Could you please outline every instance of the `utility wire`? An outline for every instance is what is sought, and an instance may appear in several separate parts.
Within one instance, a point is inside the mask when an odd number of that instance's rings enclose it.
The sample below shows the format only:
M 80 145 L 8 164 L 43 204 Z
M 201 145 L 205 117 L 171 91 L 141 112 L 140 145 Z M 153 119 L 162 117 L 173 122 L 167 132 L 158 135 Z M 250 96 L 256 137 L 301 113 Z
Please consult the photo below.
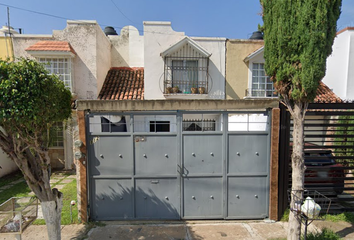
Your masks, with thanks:
M 46 16 L 60 19 L 67 20 L 75 20 L 73 19 L 64 17 L 46 13 L 41 12 L 27 9 L 14 6 L 2 3 L 0 3 L 0 6 L 3 6 L 12 8 L 24 11 Z M 172 33 L 161 32 L 149 31 L 144 31 L 140 29 L 136 29 L 141 33 L 151 33 L 156 34 L 171 35 L 175 35 Z M 99 26 L 104 27 L 111 26 L 118 29 L 123 29 L 123 27 L 116 26 L 103 24 L 98 24 Z M 85 21 L 76 20 L 74 21 L 85 23 Z M 203 36 L 193 36 L 196 37 L 205 37 Z M 225 38 L 223 37 L 214 37 L 217 38 Z M 124 15 L 123 12 L 122 14 Z
M 134 24 L 136 24 L 136 23 L 126 16 L 120 9 L 113 0 L 111 0 L 111 1 L 120 13 L 128 20 Z

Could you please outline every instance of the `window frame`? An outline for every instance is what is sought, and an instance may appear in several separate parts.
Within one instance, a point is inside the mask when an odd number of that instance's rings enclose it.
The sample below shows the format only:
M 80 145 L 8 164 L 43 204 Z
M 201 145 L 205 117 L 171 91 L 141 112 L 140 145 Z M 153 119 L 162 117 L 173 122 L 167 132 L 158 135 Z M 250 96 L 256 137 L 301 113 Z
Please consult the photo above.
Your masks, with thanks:
M 249 67 L 248 88 L 248 92 L 246 97 L 257 98 L 276 98 L 278 97 L 275 91 L 273 82 L 270 79 L 270 77 L 266 75 L 264 67 L 264 60 L 262 61 L 250 61 L 249 63 Z M 260 75 L 256 76 L 258 80 L 255 84 L 254 79 L 255 79 L 254 72 L 254 71 L 257 71 L 259 75 L 259 73 L 264 72 L 264 75 Z M 255 63 L 259 66 L 263 65 L 263 69 L 259 67 L 255 70 Z M 259 92 L 258 94 L 254 94 L 254 90 L 258 90 Z M 259 82 L 260 78 L 264 78 L 264 82 L 260 81 Z M 265 86 L 263 88 L 259 88 L 260 84 Z M 253 85 L 258 85 L 258 88 L 254 88 Z M 268 86 L 271 86 L 271 89 L 268 89 Z
M 54 56 L 40 56 L 36 57 L 37 61 L 43 64 L 50 74 L 56 74 L 59 78 L 70 91 L 73 92 L 73 61 L 71 57 L 67 56 L 56 56 L 52 55 Z M 64 65 L 62 66 L 64 67 L 59 68 L 60 64 Z M 57 67 L 53 66 L 57 65 Z

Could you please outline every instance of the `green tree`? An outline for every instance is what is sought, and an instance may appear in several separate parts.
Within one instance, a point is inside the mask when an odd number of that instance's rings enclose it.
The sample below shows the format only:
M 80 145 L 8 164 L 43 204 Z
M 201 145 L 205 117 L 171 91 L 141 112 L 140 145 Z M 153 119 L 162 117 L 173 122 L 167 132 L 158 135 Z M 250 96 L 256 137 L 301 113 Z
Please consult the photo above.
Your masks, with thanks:
M 303 132 L 304 124 L 304 119 L 308 104 L 314 100 L 319 83 L 325 74 L 326 64 L 327 57 L 331 54 L 333 41 L 336 34 L 336 24 L 340 14 L 341 4 L 341 0 L 260 0 L 263 10 L 264 34 L 265 48 L 264 52 L 265 62 L 265 69 L 267 73 L 273 81 L 275 87 L 281 98 L 282 103 L 286 105 L 293 119 L 294 124 L 293 135 L 292 174 L 292 190 L 303 190 L 304 186 L 304 173 L 305 169 L 303 148 L 304 144 L 304 136 Z M 289 224 L 288 239 L 295 240 L 299 240 L 301 224 L 291 212 L 289 219 Z M 294 199 L 292 196 L 291 206 L 294 206 Z M 301 198 L 301 191 L 299 191 L 297 196 Z
M 48 153 L 48 146 L 49 140 L 47 136 L 48 130 L 53 123 L 67 119 L 71 114 L 71 94 L 69 90 L 65 88 L 64 83 L 59 80 L 57 76 L 49 74 L 47 70 L 39 63 L 33 60 L 25 59 L 18 59 L 15 63 L 8 60 L 0 60 L 0 146 L 10 157 L 16 164 L 22 172 L 27 183 L 30 188 L 40 200 L 44 217 L 46 222 L 49 239 L 61 239 L 60 224 L 62 204 L 62 194 L 56 189 L 51 189 L 50 182 L 50 159 Z

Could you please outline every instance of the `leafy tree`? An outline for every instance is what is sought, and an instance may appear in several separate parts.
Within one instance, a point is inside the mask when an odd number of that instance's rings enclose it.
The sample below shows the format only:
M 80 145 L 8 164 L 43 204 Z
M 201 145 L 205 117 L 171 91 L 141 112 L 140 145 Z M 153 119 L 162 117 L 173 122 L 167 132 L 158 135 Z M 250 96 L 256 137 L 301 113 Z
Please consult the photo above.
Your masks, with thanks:
M 301 190 L 296 193 L 297 197 L 301 197 L 301 191 L 304 187 L 304 173 L 305 169 L 303 148 L 304 144 L 304 136 L 303 132 L 304 124 L 304 119 L 308 104 L 314 100 L 319 83 L 325 74 L 326 64 L 326 58 L 331 54 L 333 41 L 336 34 L 336 23 L 340 14 L 341 4 L 341 0 L 260 0 L 263 10 L 264 31 L 265 51 L 264 49 L 265 65 L 265 69 L 267 73 L 271 78 L 277 91 L 281 97 L 281 101 L 286 105 L 293 119 L 294 124 L 293 135 L 292 174 L 292 190 Z M 301 224 L 291 212 L 289 220 L 289 224 L 288 239 L 299 240 Z M 292 196 L 291 206 L 294 206 L 294 199 Z
M 67 119 L 71 114 L 71 93 L 55 75 L 50 75 L 42 65 L 36 61 L 22 58 L 15 62 L 11 62 L 8 60 L 0 60 L 0 146 L 10 157 L 16 164 L 22 172 L 29 187 L 34 192 L 41 202 L 43 213 L 47 226 L 49 239 L 61 239 L 60 228 L 62 201 L 62 194 L 56 189 L 51 189 L 50 182 L 50 159 L 48 153 L 48 142 L 47 132 L 53 123 Z
M 335 154 L 336 156 L 347 157 L 347 159 L 338 159 L 337 162 L 339 162 L 345 166 L 353 166 L 353 163 L 352 158 L 354 155 L 354 138 L 352 137 L 354 134 L 354 116 L 352 115 L 345 115 L 343 116 L 339 116 L 338 123 L 342 125 L 342 126 L 337 127 L 335 134 L 337 136 L 335 139 L 335 145 L 338 146 L 338 147 Z M 347 137 L 342 137 L 345 136 Z

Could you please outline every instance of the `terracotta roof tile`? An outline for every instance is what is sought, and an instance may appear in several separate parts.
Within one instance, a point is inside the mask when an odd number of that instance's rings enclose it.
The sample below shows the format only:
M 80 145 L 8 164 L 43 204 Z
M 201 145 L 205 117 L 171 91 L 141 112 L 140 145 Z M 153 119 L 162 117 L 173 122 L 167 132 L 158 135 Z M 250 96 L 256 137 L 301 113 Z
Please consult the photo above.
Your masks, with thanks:
M 121 67 L 119 68 L 111 68 L 108 72 L 100 93 L 98 97 L 99 100 L 144 100 L 144 68 L 135 68 Z
M 321 81 L 317 90 L 317 95 L 315 99 L 314 100 L 315 103 L 341 103 L 344 101 L 338 97 L 335 93 L 328 88 L 328 86 Z
M 69 42 L 63 41 L 40 41 L 35 44 L 27 48 L 26 51 L 51 51 L 68 52 L 72 52 L 73 54 L 77 54 L 71 46 Z

